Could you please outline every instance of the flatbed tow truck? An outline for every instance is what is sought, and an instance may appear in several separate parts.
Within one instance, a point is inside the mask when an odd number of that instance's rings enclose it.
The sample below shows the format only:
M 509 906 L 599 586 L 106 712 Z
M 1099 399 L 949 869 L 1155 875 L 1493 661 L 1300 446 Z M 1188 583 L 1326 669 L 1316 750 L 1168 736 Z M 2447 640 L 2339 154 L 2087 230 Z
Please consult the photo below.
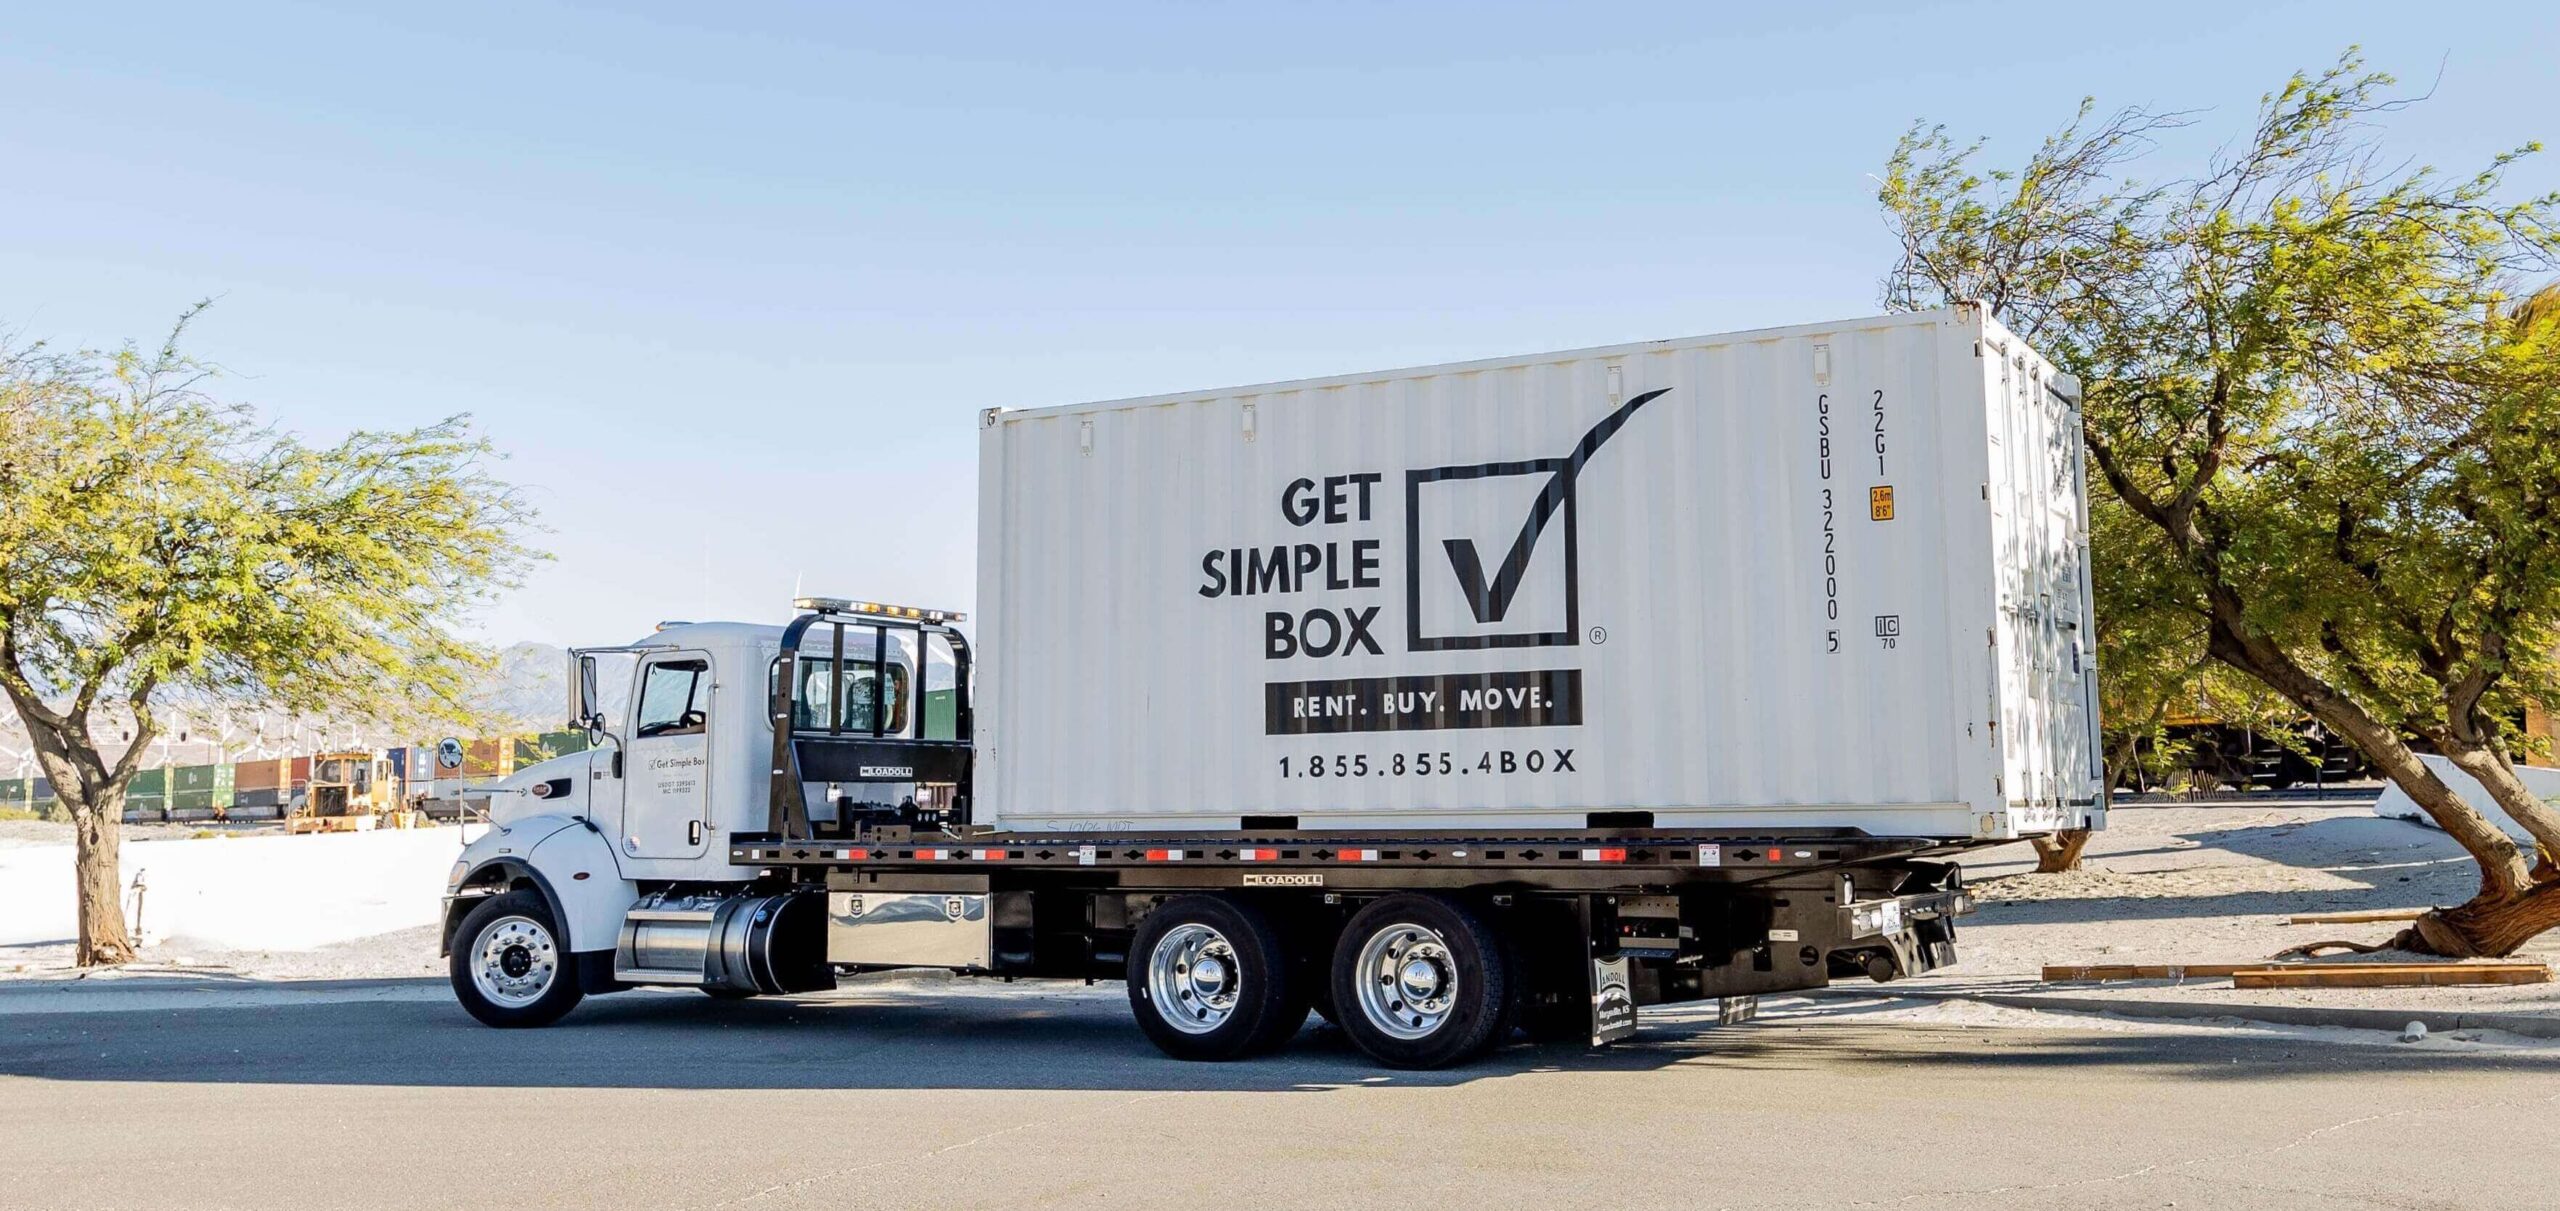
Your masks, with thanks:
M 453 868 L 445 932 L 456 996 L 486 1023 L 540 1025 L 594 992 L 664 984 L 731 998 L 813 992 L 852 972 L 927 967 L 986 977 L 1121 980 L 1141 1031 L 1170 1056 L 1221 1061 L 1277 1048 L 1319 1013 L 1382 1065 L 1459 1064 L 1515 1036 L 1604 1043 L 1628 1037 L 1644 1007 L 1716 999 L 1739 1018 L 1758 995 L 1910 976 L 1953 962 L 1963 851 L 2105 822 L 2078 387 L 1975 304 L 1935 311 L 980 416 L 978 628 L 952 612 L 806 597 L 786 625 L 674 624 L 625 647 L 574 651 L 568 714 L 595 747 L 514 773 L 491 798 L 493 828 Z
M 453 868 L 444 935 L 457 997 L 481 1021 L 503 1026 L 548 1024 L 587 995 L 643 985 L 687 985 L 724 998 L 816 992 L 846 973 L 916 966 L 986 976 L 1125 981 L 1139 1026 L 1165 1053 L 1187 1059 L 1238 1059 L 1280 1046 L 1317 1011 L 1383 1064 L 1424 1068 L 1465 1061 L 1524 1029 L 1532 1039 L 1612 1042 L 1634 1031 L 1640 1006 L 1720 999 L 1739 1017 L 1757 995 L 1817 987 L 1838 976 L 1891 980 L 1953 962 L 1954 919 L 1971 908 L 1949 841 L 1823 829 L 1783 832 L 1622 828 L 1481 831 L 1000 832 L 972 825 L 968 644 L 947 613 L 807 598 L 789 626 L 675 625 L 627 648 L 576 650 L 572 714 L 600 746 L 518 771 L 492 799 L 494 827 Z M 950 652 L 954 667 L 938 737 L 912 699 L 919 653 Z M 597 706 L 598 661 L 611 656 L 633 665 L 629 718 L 609 719 Z M 895 801 L 845 795 L 886 788 Z M 770 764 L 739 768 L 743 750 Z

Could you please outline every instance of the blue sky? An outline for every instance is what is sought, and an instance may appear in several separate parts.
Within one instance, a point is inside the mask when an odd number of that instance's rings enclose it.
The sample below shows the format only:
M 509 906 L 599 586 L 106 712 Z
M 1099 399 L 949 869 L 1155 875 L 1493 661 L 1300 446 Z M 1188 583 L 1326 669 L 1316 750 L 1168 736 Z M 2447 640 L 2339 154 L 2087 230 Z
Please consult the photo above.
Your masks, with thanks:
M 2155 166 L 2167 176 L 2241 130 L 2258 95 L 2354 42 L 2431 98 L 2384 127 L 2389 147 L 2421 161 L 2468 169 L 2499 149 L 2560 134 L 2552 98 L 2560 6 L 2234 3 L 2137 5 L 932 5 L 396 5 L 373 17 L 295 5 L 41 5 L 15 12 L 0 44 L 0 328 L 75 344 L 153 337 L 190 300 L 217 297 L 193 344 L 232 372 L 224 391 L 313 437 L 475 413 L 544 515 L 552 561 L 476 625 L 492 639 L 609 643 L 667 617 L 779 618 L 793 588 L 967 607 L 973 599 L 976 411 L 1033 406 L 1869 313 L 1890 246 L 1872 206 L 1872 174 L 1912 118 L 1943 121 L 2011 160 L 2081 98 L 2209 111 Z M 2560 187 L 2560 160 L 2529 163 L 2519 186 Z

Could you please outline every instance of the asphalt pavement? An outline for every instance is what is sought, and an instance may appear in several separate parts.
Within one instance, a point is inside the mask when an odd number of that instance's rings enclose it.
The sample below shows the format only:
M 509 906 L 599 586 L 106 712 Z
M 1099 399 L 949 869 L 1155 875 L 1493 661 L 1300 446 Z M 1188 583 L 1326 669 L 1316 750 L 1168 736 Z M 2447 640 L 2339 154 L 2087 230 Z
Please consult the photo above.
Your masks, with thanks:
M 1144 1044 L 1113 987 L 931 983 L 865 985 L 813 1000 L 722 1003 L 684 992 L 596 998 L 549 1030 L 495 1031 L 474 1024 L 431 982 L 375 982 L 305 989 L 243 984 L 0 991 L 0 1208 L 660 1208 L 1381 1207 L 2445 1207 L 2546 1205 L 2560 1069 L 2551 1052 L 2357 1045 L 2263 1033 L 2016 1029 L 1868 1021 L 1837 1003 L 1809 1003 L 1750 1024 L 1715 1027 L 1711 1011 L 1650 1012 L 1639 1039 L 1612 1049 L 1513 1047 L 1462 1071 L 1381 1072 L 1315 1023 L 1283 1055 L 1241 1065 L 1176 1064 Z

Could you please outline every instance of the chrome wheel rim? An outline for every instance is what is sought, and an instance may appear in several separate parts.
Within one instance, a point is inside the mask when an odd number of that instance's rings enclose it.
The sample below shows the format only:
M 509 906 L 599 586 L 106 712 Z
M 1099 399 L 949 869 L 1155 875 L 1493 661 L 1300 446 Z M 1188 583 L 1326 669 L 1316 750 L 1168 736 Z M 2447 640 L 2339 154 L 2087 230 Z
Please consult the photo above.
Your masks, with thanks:
M 471 969 L 473 982 L 480 994 L 494 1003 L 512 1008 L 523 1008 L 542 998 L 557 975 L 559 958 L 553 936 L 545 925 L 518 914 L 495 920 L 479 934 Z
M 1154 946 L 1148 961 L 1148 996 L 1160 1018 L 1187 1034 L 1206 1034 L 1227 1023 L 1240 1002 L 1241 975 L 1234 946 L 1216 928 L 1188 922 L 1167 932 Z
M 1454 1009 L 1460 987 L 1456 965 L 1445 939 L 1435 931 L 1410 923 L 1394 923 L 1374 932 L 1363 944 L 1355 967 L 1359 1008 L 1369 1025 L 1395 1039 L 1409 1041 L 1427 1038 L 1443 1027 Z

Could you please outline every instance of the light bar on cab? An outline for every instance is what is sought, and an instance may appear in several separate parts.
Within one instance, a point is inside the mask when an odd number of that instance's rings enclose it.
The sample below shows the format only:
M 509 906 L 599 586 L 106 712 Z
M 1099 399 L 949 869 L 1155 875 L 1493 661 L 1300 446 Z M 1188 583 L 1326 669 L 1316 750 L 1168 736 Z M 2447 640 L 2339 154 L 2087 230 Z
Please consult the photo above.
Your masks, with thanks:
M 936 623 L 956 623 L 968 620 L 966 613 L 829 597 L 799 597 L 793 601 L 794 609 L 822 613 L 873 616 Z

